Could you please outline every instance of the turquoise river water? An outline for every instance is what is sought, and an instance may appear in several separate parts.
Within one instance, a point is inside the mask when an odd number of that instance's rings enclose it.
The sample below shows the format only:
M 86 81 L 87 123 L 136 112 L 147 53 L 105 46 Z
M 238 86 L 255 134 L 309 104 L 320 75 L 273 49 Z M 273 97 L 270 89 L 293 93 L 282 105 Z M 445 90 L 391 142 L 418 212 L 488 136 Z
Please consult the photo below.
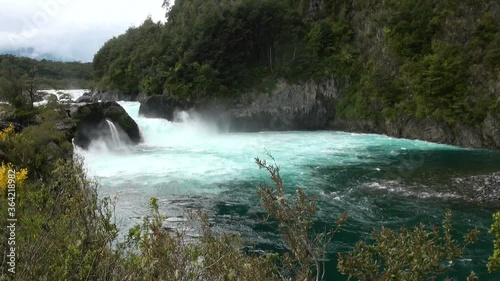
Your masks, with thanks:
M 462 260 L 453 265 L 449 275 L 463 281 L 471 270 L 479 274 L 481 280 L 500 280 L 500 275 L 488 274 L 485 265 L 492 250 L 492 237 L 487 233 L 494 210 L 470 201 L 470 192 L 457 182 L 458 178 L 500 171 L 500 152 L 466 149 L 424 142 L 390 138 L 385 136 L 326 131 L 308 132 L 282 132 L 234 133 L 220 132 L 217 127 L 187 113 L 178 114 L 179 122 L 170 122 L 160 119 L 148 119 L 139 116 L 139 102 L 119 102 L 140 127 L 145 142 L 137 146 L 108 149 L 105 141 L 95 141 L 88 151 L 76 150 L 84 158 L 89 175 L 101 182 L 100 196 L 118 196 L 116 214 L 124 231 L 149 213 L 148 203 L 151 196 L 159 199 L 161 211 L 171 217 L 166 224 L 182 221 L 186 211 L 200 209 L 209 213 L 215 227 L 223 231 L 240 233 L 248 244 L 262 250 L 282 250 L 277 233 L 261 221 L 262 211 L 258 205 L 257 186 L 261 183 L 270 183 L 269 175 L 255 165 L 255 156 L 267 160 L 266 150 L 270 152 L 280 166 L 285 186 L 291 194 L 298 185 L 318 201 L 318 230 L 333 225 L 340 214 L 348 210 L 349 216 L 347 222 L 330 247 L 327 275 L 328 280 L 346 280 L 336 270 L 336 253 L 348 251 L 356 241 L 369 238 L 372 230 L 383 226 L 393 228 L 416 225 L 420 222 L 439 225 L 447 208 L 453 210 L 456 236 L 461 238 L 466 230 L 476 226 L 480 229 L 480 242 L 470 247 Z

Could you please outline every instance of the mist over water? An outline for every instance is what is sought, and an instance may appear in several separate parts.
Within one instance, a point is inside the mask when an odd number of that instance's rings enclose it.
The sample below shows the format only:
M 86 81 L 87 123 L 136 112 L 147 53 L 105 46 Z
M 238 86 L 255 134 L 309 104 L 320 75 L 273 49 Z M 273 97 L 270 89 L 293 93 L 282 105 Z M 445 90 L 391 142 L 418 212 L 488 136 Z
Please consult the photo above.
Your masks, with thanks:
M 249 243 L 261 249 L 281 250 L 277 234 L 268 226 L 261 222 L 261 210 L 258 206 L 257 187 L 260 183 L 270 183 L 269 176 L 255 165 L 255 157 L 267 159 L 266 150 L 270 152 L 280 165 L 285 186 L 291 194 L 298 185 L 318 201 L 318 230 L 331 227 L 339 215 L 348 210 L 348 221 L 330 248 L 332 258 L 328 264 L 328 276 L 338 281 L 335 252 L 348 250 L 357 240 L 368 238 L 373 228 L 411 226 L 421 222 L 440 225 L 446 209 L 453 210 L 456 233 L 458 238 L 475 225 L 481 230 L 480 242 L 467 251 L 465 259 L 457 264 L 458 271 L 450 273 L 462 280 L 473 270 L 479 274 L 482 280 L 500 280 L 500 276 L 491 275 L 485 276 L 487 258 L 492 252 L 491 237 L 487 235 L 493 210 L 486 209 L 469 200 L 471 190 L 465 190 L 457 183 L 456 178 L 500 171 L 500 153 L 488 151 L 464 149 L 418 141 L 394 139 L 386 136 L 325 131 L 303 132 L 227 133 L 192 113 L 178 112 L 176 122 L 139 117 L 139 102 L 119 102 L 139 126 L 144 139 L 141 145 L 110 149 L 100 141 L 92 143 L 89 151 L 75 150 L 84 158 L 89 175 L 101 182 L 100 196 L 118 196 L 117 216 L 124 231 L 148 214 L 148 201 L 153 196 L 159 199 L 161 212 L 175 218 L 183 217 L 185 211 L 201 208 L 210 214 L 216 228 L 222 231 L 237 232 L 244 236 Z

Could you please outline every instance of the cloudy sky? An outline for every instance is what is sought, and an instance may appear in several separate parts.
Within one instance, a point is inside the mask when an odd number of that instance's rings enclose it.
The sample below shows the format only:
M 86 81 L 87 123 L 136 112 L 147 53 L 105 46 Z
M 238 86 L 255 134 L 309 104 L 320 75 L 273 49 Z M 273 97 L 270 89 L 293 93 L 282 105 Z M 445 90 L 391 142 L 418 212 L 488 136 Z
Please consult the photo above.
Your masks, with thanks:
M 91 61 L 95 52 L 109 39 L 125 32 L 129 27 L 140 25 L 150 14 L 154 21 L 164 20 L 164 11 L 161 7 L 163 0 L 0 0 L 0 53 L 16 51 L 22 48 L 34 48 L 34 57 L 38 54 L 49 54 L 65 60 Z

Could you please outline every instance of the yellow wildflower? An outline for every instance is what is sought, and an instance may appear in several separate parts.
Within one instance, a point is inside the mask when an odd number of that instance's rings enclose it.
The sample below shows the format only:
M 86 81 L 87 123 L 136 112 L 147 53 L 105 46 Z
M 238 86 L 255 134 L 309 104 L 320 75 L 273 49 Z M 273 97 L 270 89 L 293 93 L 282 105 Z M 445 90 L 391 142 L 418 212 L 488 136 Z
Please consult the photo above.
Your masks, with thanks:
M 5 141 L 11 136 L 14 134 L 14 125 L 11 123 L 8 127 L 1 131 L 0 132 L 0 139 L 1 141 Z
M 8 172 L 14 170 L 12 163 L 8 163 L 6 164 L 2 163 L 0 167 L 0 194 L 3 194 L 4 192 L 8 187 L 9 183 L 8 184 L 9 176 L 13 174 Z M 14 175 L 15 185 L 16 188 L 22 187 L 22 186 L 24 182 L 27 178 L 28 170 L 26 169 L 20 169 L 22 170 L 15 171 Z

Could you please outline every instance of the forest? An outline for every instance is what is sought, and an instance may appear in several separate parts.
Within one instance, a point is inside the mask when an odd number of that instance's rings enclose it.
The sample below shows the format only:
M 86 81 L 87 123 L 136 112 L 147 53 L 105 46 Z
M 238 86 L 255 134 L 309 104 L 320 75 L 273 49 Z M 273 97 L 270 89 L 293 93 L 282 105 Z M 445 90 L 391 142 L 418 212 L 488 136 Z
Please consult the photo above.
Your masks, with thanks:
M 217 96 L 230 97 L 246 91 L 271 89 L 280 78 L 292 83 L 333 78 L 341 86 L 342 97 L 337 109 L 339 116 L 367 119 L 393 119 L 403 116 L 421 118 L 428 116 L 452 125 L 458 122 L 476 125 L 498 106 L 500 58 L 500 20 L 498 1 L 462 1 L 402 0 L 367 1 L 351 0 L 298 1 L 290 0 L 223 1 L 177 0 L 175 4 L 165 1 L 167 23 L 154 22 L 148 17 L 141 26 L 130 28 L 126 33 L 107 41 L 93 59 L 94 77 L 100 88 L 119 90 L 124 93 L 166 94 L 178 100 L 200 100 Z
M 29 58 L 10 55 L 0 55 L 0 79 L 3 86 L 8 81 L 12 82 L 19 80 L 34 79 L 38 89 L 75 89 L 88 88 L 92 86 L 93 71 L 91 63 L 71 62 L 64 62 L 45 60 L 37 60 Z

